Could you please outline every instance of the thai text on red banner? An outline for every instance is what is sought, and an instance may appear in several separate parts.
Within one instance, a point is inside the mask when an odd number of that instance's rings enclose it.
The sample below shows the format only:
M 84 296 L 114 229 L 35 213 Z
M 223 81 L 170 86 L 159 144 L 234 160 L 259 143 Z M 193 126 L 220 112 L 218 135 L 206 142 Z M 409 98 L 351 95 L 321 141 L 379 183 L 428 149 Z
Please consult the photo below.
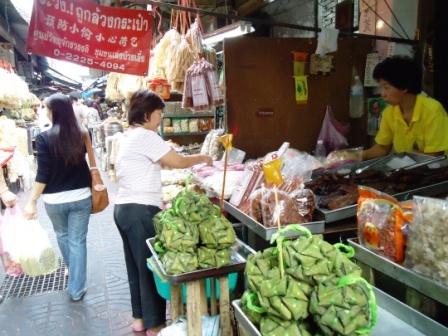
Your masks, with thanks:
M 152 30 L 152 12 L 141 10 L 126 9 L 103 6 L 84 0 L 34 0 L 33 9 L 27 41 L 27 52 L 74 63 L 92 68 L 115 72 L 144 76 L 147 74 Z

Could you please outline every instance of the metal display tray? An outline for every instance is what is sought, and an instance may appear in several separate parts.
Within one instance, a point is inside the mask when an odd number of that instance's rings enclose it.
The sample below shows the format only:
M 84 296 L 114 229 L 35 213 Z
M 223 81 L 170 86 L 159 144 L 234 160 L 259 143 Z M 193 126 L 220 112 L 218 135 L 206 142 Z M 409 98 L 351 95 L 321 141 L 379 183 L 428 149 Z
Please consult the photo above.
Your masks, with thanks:
M 410 199 L 415 195 L 424 196 L 433 196 L 448 192 L 448 181 L 444 181 L 438 183 L 406 191 L 392 195 L 394 197 L 399 201 L 404 201 Z M 334 210 L 329 210 L 316 206 L 314 216 L 317 220 L 322 220 L 328 223 L 356 216 L 357 204 Z M 422 154 L 405 152 L 391 156 L 390 159 L 383 162 L 377 166 L 373 165 L 370 169 L 376 169 L 385 171 L 392 170 L 386 166 L 389 161 L 394 158 L 401 158 L 405 156 L 408 156 L 418 163 L 431 158 L 431 156 Z M 353 171 L 359 168 L 362 168 L 369 164 L 370 161 L 366 161 L 361 163 L 353 165 L 350 169 Z M 444 160 L 438 163 L 441 166 L 448 166 L 448 160 Z
M 394 197 L 399 201 L 403 201 L 411 199 L 413 195 L 426 196 L 433 196 L 444 193 L 448 192 L 448 180 L 442 182 L 399 193 L 392 195 Z M 353 205 L 334 210 L 328 210 L 321 208 L 317 207 L 315 208 L 314 217 L 328 223 L 356 216 L 357 208 L 357 204 Z
M 276 227 L 268 228 L 264 226 L 260 223 L 247 215 L 229 202 L 225 201 L 224 204 L 224 209 L 230 214 L 239 220 L 244 225 L 249 229 L 257 234 L 265 240 L 269 242 L 272 236 L 279 230 Z M 302 223 L 301 225 L 309 230 L 313 234 L 317 234 L 325 232 L 325 221 L 316 221 L 314 222 Z M 290 231 L 285 234 L 286 237 L 291 238 L 300 236 L 300 233 L 294 231 Z
M 349 238 L 348 243 L 355 249 L 355 258 L 360 261 L 376 270 L 381 272 L 422 293 L 427 296 L 443 304 L 448 303 L 448 287 L 443 285 L 413 271 L 389 260 L 371 251 L 365 247 L 359 244 L 358 238 Z
M 424 154 L 418 153 L 406 152 L 398 153 L 392 154 L 388 159 L 382 160 L 386 157 L 381 157 L 359 162 L 344 164 L 336 168 L 328 170 L 322 170 L 316 174 L 313 173 L 312 178 L 320 176 L 324 172 L 331 172 L 336 173 L 341 170 L 345 171 L 349 170 L 354 173 L 357 169 L 367 167 L 369 166 L 369 169 L 381 170 L 386 172 L 395 170 L 386 165 L 393 159 L 408 157 L 417 163 L 430 159 L 432 156 Z
M 170 283 L 175 284 L 181 283 L 213 277 L 217 277 L 244 270 L 245 268 L 247 257 L 251 254 L 257 253 L 251 248 L 240 240 L 236 238 L 236 243 L 231 248 L 231 264 L 220 268 L 199 269 L 191 272 L 175 275 L 170 275 L 165 272 L 165 268 L 159 258 L 154 246 L 155 238 L 148 238 L 146 241 L 149 248 L 157 264 L 164 275 Z
M 373 288 L 377 304 L 377 323 L 369 335 L 374 336 L 395 335 L 418 336 L 426 335 L 437 336 L 444 336 L 448 335 L 448 328 L 417 311 L 392 297 L 378 289 L 374 287 Z M 241 309 L 241 300 L 236 300 L 231 302 L 235 312 L 235 316 L 240 326 L 243 330 L 245 336 L 261 336 L 260 332 L 252 322 L 247 317 Z

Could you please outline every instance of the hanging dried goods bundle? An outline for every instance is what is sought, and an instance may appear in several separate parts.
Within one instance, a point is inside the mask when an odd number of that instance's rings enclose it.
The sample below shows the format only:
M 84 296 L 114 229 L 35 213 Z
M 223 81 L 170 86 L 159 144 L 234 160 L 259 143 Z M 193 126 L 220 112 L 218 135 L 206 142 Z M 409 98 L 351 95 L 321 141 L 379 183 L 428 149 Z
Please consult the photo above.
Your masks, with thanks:
M 182 105 L 183 108 L 190 108 L 196 112 L 206 111 L 210 110 L 212 106 L 217 106 L 223 104 L 224 100 L 219 85 L 217 74 L 215 68 L 210 63 L 203 59 L 199 61 L 195 62 L 187 71 L 185 78 L 185 82 Z
M 207 79 L 206 81 L 207 85 L 207 92 L 212 106 L 216 106 L 224 104 L 224 100 L 220 87 L 216 69 L 213 65 L 208 62 L 207 61 L 205 68 Z
M 195 21 L 190 27 L 186 35 L 186 39 L 191 48 L 191 49 L 196 55 L 200 53 L 203 46 L 202 39 L 202 35 L 197 20 L 195 20 Z
M 183 92 L 182 101 L 182 108 L 187 108 L 192 109 L 193 107 L 193 94 L 191 82 L 191 78 L 194 67 L 195 69 L 195 64 L 193 64 L 187 71 L 185 76 Z
M 123 96 L 118 89 L 118 83 L 120 78 L 119 73 L 111 72 L 108 77 L 105 92 L 107 98 L 113 101 L 119 101 L 123 99 Z
M 169 53 L 172 45 L 177 46 L 180 42 L 181 36 L 176 29 L 172 28 L 167 32 L 165 34 L 156 46 L 154 50 L 154 55 L 152 61 L 150 65 L 150 76 L 160 76 L 166 79 L 166 60 L 170 57 Z
M 132 94 L 136 91 L 142 89 L 146 89 L 147 87 L 145 78 L 141 76 L 130 75 L 126 74 L 121 74 L 119 78 L 118 84 L 117 87 L 120 94 L 123 98 L 129 100 Z
M 213 48 L 209 46 L 204 44 L 203 46 L 202 44 L 202 52 L 201 50 L 202 55 L 206 61 L 210 63 L 216 70 L 217 66 L 217 57 L 216 50 Z
M 176 82 L 180 82 L 182 83 L 185 79 L 185 75 L 187 71 L 194 62 L 195 58 L 195 55 L 184 37 L 182 37 L 181 40 L 169 62 L 169 66 L 167 66 L 167 78 L 171 83 Z

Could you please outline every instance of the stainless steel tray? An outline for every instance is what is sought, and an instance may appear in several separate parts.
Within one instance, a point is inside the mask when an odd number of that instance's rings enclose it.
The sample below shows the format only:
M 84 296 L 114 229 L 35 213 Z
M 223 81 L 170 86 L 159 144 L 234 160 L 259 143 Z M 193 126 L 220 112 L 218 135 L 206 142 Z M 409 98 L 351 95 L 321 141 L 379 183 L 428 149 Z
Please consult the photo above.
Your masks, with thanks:
M 370 166 L 369 169 L 374 169 L 386 171 L 390 171 L 394 169 L 388 167 L 387 165 L 392 159 L 397 158 L 402 158 L 407 156 L 413 160 L 417 163 L 421 162 L 428 159 L 433 157 L 428 155 L 418 153 L 406 152 L 402 153 L 397 153 L 393 154 L 386 160 L 381 160 L 385 157 L 381 157 L 359 162 L 354 162 L 341 165 L 335 168 L 329 169 L 318 169 L 313 171 L 312 175 L 312 179 L 319 177 L 322 173 L 327 172 L 325 173 L 331 172 L 336 173 L 340 171 L 348 171 L 354 172 L 358 169 Z
M 334 210 L 329 210 L 316 206 L 314 216 L 317 220 L 322 220 L 328 223 L 356 216 L 357 205 L 353 205 Z M 397 200 L 402 201 L 410 199 L 415 195 L 426 196 L 432 196 L 443 193 L 448 192 L 448 181 L 444 181 L 438 183 L 399 193 L 393 195 Z M 371 169 L 376 169 L 386 171 L 394 170 L 387 166 L 387 163 L 394 158 L 402 158 L 407 156 L 414 160 L 417 163 L 421 162 L 430 158 L 432 156 L 416 153 L 403 152 L 395 154 L 385 161 L 379 162 L 378 165 L 372 165 Z M 362 168 L 372 163 L 372 160 L 370 160 L 352 165 L 350 168 L 352 172 L 359 168 Z M 441 167 L 447 165 L 448 159 L 438 163 Z
M 377 303 L 377 323 L 370 334 L 372 336 L 396 335 L 417 336 L 427 335 L 436 336 L 444 336 L 448 335 L 448 329 L 444 326 L 415 310 L 392 297 L 378 289 L 373 288 Z M 243 330 L 245 336 L 261 336 L 260 332 L 254 324 L 249 320 L 241 309 L 241 300 L 231 301 L 235 311 L 235 316 L 240 326 Z
M 157 264 L 164 275 L 170 283 L 175 284 L 191 281 L 203 279 L 211 277 L 216 277 L 244 270 L 248 255 L 257 253 L 254 250 L 237 238 L 235 243 L 231 248 L 231 264 L 220 268 L 201 269 L 186 273 L 175 275 L 167 274 L 163 265 L 159 258 L 157 253 L 154 248 L 155 238 L 148 238 L 146 241 L 149 248 Z
M 355 258 L 360 261 L 373 268 L 393 278 L 398 280 L 402 283 L 417 290 L 418 291 L 439 302 L 445 305 L 448 301 L 448 287 L 442 285 L 407 268 L 401 266 L 373 252 L 361 245 L 359 243 L 357 238 L 351 238 L 347 240 L 351 246 L 355 249 Z
M 267 241 L 270 241 L 272 235 L 276 233 L 279 230 L 276 228 L 267 228 L 257 221 L 247 215 L 229 202 L 225 201 L 224 204 L 224 209 L 230 214 L 239 220 L 243 225 L 247 226 L 250 230 L 254 232 Z M 325 232 L 325 225 L 324 221 L 317 221 L 313 222 L 300 224 L 309 230 L 313 234 L 317 234 Z M 286 233 L 286 237 L 297 237 L 301 235 L 294 231 L 290 231 Z
M 425 196 L 433 196 L 444 193 L 448 192 L 448 180 L 442 182 L 399 193 L 392 195 L 394 197 L 399 201 L 403 201 L 411 199 L 414 195 Z M 327 210 L 316 206 L 314 216 L 317 219 L 322 220 L 327 223 L 334 222 L 339 220 L 348 218 L 352 217 L 356 217 L 357 205 L 350 205 L 352 206 L 344 207 L 339 209 L 333 210 Z
M 367 167 L 365 166 L 371 165 L 370 169 L 382 170 L 386 172 L 395 170 L 386 165 L 392 160 L 398 158 L 403 158 L 407 156 L 417 163 L 422 162 L 429 159 L 434 157 L 424 154 L 408 152 L 401 153 L 396 153 L 392 155 L 386 160 L 382 160 L 382 157 L 374 159 L 361 162 L 354 164 L 350 168 L 353 173 L 357 169 Z M 378 162 L 377 164 L 374 162 Z
M 311 178 L 312 179 L 318 178 L 320 176 L 325 172 L 326 173 L 330 172 L 337 173 L 340 171 L 349 171 L 353 172 L 360 168 L 370 165 L 373 167 L 374 163 L 380 160 L 382 158 L 380 157 L 381 158 L 376 158 L 364 161 L 347 163 L 341 165 L 335 168 L 329 169 L 320 168 L 315 170 L 313 170 Z

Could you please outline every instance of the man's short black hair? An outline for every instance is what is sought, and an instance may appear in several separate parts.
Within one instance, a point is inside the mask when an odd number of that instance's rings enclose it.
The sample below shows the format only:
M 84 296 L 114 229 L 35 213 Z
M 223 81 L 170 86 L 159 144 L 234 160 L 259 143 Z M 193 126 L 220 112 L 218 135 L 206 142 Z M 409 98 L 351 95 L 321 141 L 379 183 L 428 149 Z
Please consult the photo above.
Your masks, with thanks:
M 89 98 L 85 100 L 84 103 L 87 107 L 93 107 L 93 103 L 92 99 Z
M 70 101 L 73 103 L 75 101 L 79 101 L 77 100 L 82 99 L 82 96 L 80 92 L 76 91 L 72 91 L 71 93 L 70 91 L 68 98 L 69 96 Z
M 373 73 L 373 78 L 377 81 L 382 80 L 386 81 L 397 89 L 403 90 L 407 90 L 407 92 L 414 94 L 419 94 L 422 90 L 422 66 L 411 58 L 407 56 L 397 55 L 385 59 L 375 66 Z

